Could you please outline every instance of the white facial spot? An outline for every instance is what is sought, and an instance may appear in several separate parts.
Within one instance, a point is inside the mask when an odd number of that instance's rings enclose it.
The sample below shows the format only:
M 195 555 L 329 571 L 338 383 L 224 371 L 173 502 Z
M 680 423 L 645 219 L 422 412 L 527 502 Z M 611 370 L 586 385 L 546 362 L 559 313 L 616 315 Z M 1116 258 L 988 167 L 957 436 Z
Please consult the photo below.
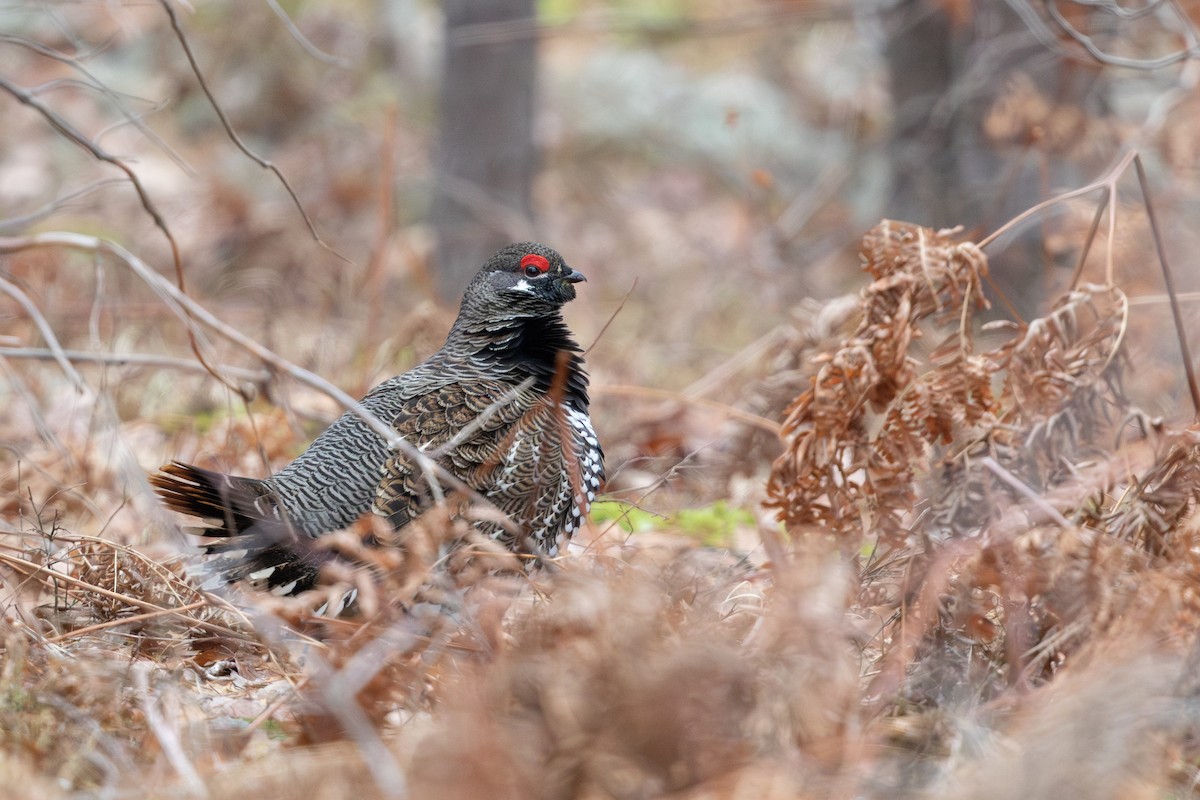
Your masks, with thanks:
M 508 291 L 528 293 L 532 293 L 534 289 L 526 280 L 522 278 L 512 287 Z

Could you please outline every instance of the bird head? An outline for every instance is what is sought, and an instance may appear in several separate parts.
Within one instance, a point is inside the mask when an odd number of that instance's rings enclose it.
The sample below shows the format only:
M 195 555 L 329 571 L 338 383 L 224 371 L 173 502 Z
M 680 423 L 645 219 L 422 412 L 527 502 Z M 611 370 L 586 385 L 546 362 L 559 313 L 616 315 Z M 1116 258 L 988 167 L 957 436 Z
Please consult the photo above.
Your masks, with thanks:
M 574 284 L 587 280 L 584 275 L 568 266 L 557 252 L 539 243 L 525 242 L 510 245 L 500 250 L 489 259 L 467 289 L 464 306 L 471 302 L 519 316 L 536 316 L 552 313 L 577 296 Z

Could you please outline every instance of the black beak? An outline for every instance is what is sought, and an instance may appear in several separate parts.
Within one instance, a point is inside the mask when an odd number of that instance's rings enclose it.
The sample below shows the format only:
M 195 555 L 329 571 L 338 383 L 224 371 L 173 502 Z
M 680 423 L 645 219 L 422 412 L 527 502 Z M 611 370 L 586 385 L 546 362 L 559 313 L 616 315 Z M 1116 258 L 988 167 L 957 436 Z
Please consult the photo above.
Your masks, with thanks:
M 562 280 L 572 283 L 585 282 L 588 280 L 583 273 L 573 270 L 568 267 L 565 268 L 569 271 L 562 276 Z

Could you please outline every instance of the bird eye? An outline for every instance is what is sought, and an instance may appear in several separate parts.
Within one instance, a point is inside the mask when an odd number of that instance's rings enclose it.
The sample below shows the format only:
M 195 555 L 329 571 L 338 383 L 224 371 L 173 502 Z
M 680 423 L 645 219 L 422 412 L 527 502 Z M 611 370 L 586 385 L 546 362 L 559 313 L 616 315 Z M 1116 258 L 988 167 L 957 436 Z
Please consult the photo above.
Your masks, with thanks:
M 548 272 L 550 268 L 549 260 L 543 256 L 533 253 L 528 253 L 520 260 L 520 266 L 526 276 L 533 277 Z

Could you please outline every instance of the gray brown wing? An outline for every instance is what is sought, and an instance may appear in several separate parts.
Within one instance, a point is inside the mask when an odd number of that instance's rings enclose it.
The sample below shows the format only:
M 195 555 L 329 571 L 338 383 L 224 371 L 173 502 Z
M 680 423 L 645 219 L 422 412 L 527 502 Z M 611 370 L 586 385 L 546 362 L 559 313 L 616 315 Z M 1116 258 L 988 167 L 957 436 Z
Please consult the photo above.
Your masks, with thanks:
M 528 391 L 515 392 L 509 384 L 482 382 L 452 384 L 409 402 L 395 425 L 408 441 L 435 457 L 436 462 L 492 503 L 522 530 L 518 541 L 499 523 L 481 523 L 480 530 L 523 552 L 557 555 L 560 536 L 574 534 L 603 480 L 602 455 L 587 415 Z M 397 452 L 386 462 L 374 509 L 396 527 L 402 527 L 429 507 L 431 501 L 425 476 L 409 458 Z
M 404 402 L 394 422 L 395 429 L 410 443 L 430 455 L 438 464 L 477 492 L 487 494 L 493 480 L 493 474 L 503 455 L 504 441 L 515 425 L 535 402 L 529 391 L 517 391 L 510 384 L 493 381 L 472 380 L 448 384 Z M 386 460 L 376 493 L 374 511 L 387 518 L 393 527 L 402 527 L 429 507 L 431 499 L 428 482 L 422 470 L 404 453 L 397 451 Z

